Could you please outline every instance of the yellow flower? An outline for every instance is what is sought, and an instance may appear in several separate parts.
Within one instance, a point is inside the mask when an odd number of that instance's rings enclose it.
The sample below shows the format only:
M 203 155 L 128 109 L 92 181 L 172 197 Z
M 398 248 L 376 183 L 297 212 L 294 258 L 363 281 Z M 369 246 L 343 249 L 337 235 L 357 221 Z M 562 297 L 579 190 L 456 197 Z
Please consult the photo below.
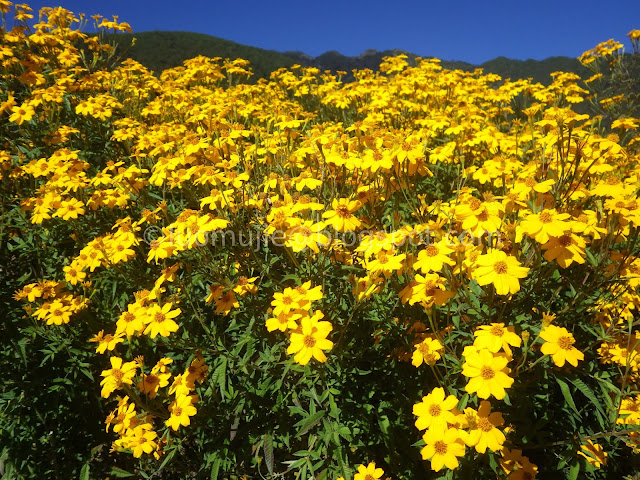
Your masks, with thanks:
M 266 326 L 268 331 L 271 332 L 277 330 L 283 332 L 289 329 L 294 330 L 299 327 L 296 321 L 303 316 L 293 311 L 289 312 L 281 312 L 274 317 L 270 318 L 266 320 Z
M 380 478 L 384 473 L 383 469 L 375 467 L 375 462 L 370 462 L 367 466 L 361 465 L 358 468 L 358 472 L 354 475 L 354 480 L 376 480 Z
M 505 389 L 510 388 L 514 381 L 508 374 L 509 370 L 506 366 L 508 362 L 507 358 L 503 356 L 495 356 L 489 351 L 484 349 L 477 352 L 471 352 L 466 358 L 463 368 L 462 374 L 471 378 L 464 389 L 470 393 L 477 393 L 478 397 L 485 399 L 492 395 L 498 400 L 502 400 L 506 394 Z
M 122 358 L 116 357 L 110 357 L 111 369 L 105 370 L 100 375 L 104 377 L 100 384 L 103 386 L 101 393 L 102 398 L 108 398 L 113 391 L 122 387 L 124 384 L 131 385 L 136 372 L 137 366 L 136 362 L 128 362 L 123 364 Z
M 274 308 L 273 314 L 276 316 L 282 313 L 289 313 L 290 311 L 304 308 L 308 305 L 309 301 L 305 298 L 295 289 L 287 287 L 283 292 L 278 292 L 274 293 L 274 298 L 271 304 Z
M 566 230 L 570 230 L 571 223 L 564 221 L 570 218 L 570 215 L 565 213 L 557 213 L 555 209 L 546 209 L 538 214 L 531 214 L 521 221 L 518 230 L 519 234 L 516 239 L 519 243 L 522 231 L 539 243 L 547 243 L 550 236 L 559 237 L 563 235 Z
M 506 439 L 504 433 L 497 428 L 505 423 L 501 413 L 497 412 L 491 413 L 491 405 L 487 400 L 481 402 L 477 412 L 471 408 L 465 409 L 465 414 L 469 424 L 469 432 L 462 437 L 467 445 L 475 448 L 478 453 L 485 453 L 487 448 L 495 452 L 501 450 L 502 446 Z
M 171 413 L 170 418 L 164 422 L 176 432 L 180 426 L 186 426 L 190 425 L 190 416 L 197 414 L 197 409 L 192 404 L 192 398 L 187 395 L 179 395 L 171 405 L 170 404 L 169 410 Z
M 72 284 L 70 285 L 75 285 L 80 282 L 84 281 L 86 277 L 86 273 L 80 269 L 77 265 L 73 264 L 62 268 L 65 273 L 65 280 Z
M 481 285 L 493 284 L 497 294 L 502 295 L 514 294 L 520 290 L 520 284 L 518 279 L 526 277 L 529 269 L 521 266 L 519 262 L 513 256 L 509 256 L 504 252 L 500 250 L 494 250 L 489 253 L 479 256 L 476 262 L 477 266 L 473 273 L 473 278 Z
M 232 289 L 221 294 L 219 298 L 215 300 L 214 305 L 215 303 L 216 308 L 215 313 L 218 314 L 228 315 L 232 308 L 239 308 L 239 303 L 236 299 L 235 293 Z
M 306 365 L 312 357 L 321 362 L 325 362 L 327 359 L 323 350 L 329 350 L 333 347 L 333 343 L 326 338 L 332 329 L 331 323 L 326 321 L 319 321 L 323 316 L 322 312 L 317 311 L 313 317 L 306 317 L 301 320 L 301 325 L 299 331 L 292 332 L 291 337 L 291 343 L 287 350 L 287 354 L 294 354 L 294 361 L 302 365 Z
M 151 429 L 151 425 L 147 423 L 137 426 L 133 430 L 129 430 L 130 434 L 124 437 L 124 441 L 128 448 L 133 449 L 133 457 L 138 458 L 144 453 L 150 454 L 154 451 L 158 444 L 154 441 L 157 436 L 157 433 Z
M 549 241 L 542 246 L 542 249 L 546 250 L 543 257 L 548 261 L 556 260 L 562 268 L 566 268 L 574 262 L 584 264 L 586 255 L 584 250 L 586 245 L 584 239 L 570 232 L 567 232 L 559 237 L 551 237 Z
M 432 471 L 439 471 L 444 467 L 452 470 L 458 467 L 459 463 L 457 457 L 462 457 L 465 453 L 465 445 L 463 441 L 460 437 L 460 431 L 454 427 L 444 430 L 429 431 L 422 436 L 426 444 L 420 452 L 424 460 L 430 459 Z
M 339 199 L 334 199 L 332 203 L 332 210 L 323 213 L 323 218 L 327 219 L 326 223 L 332 226 L 338 232 L 342 232 L 353 231 L 361 225 L 361 221 L 351 214 L 360 207 L 361 203 L 355 199 L 351 201 L 346 198 L 341 198 Z
M 443 345 L 438 340 L 427 337 L 420 343 L 415 346 L 415 350 L 412 357 L 412 365 L 419 367 L 423 362 L 433 366 L 441 357 L 440 352 L 444 349 Z
M 579 360 L 584 360 L 584 354 L 573 346 L 575 342 L 574 336 L 563 327 L 559 327 L 554 325 L 547 325 L 539 335 L 545 341 L 540 350 L 544 355 L 550 355 L 557 366 L 562 367 L 567 362 L 576 367 Z
M 493 323 L 486 325 L 479 326 L 474 333 L 475 338 L 474 346 L 480 349 L 486 349 L 493 353 L 497 353 L 502 349 L 509 355 L 511 355 L 510 345 L 516 347 L 520 347 L 521 343 L 521 338 L 516 334 L 513 326 L 505 328 L 503 323 Z
M 124 341 L 124 339 L 121 333 L 114 335 L 110 334 L 104 335 L 104 330 L 102 330 L 90 340 L 88 341 L 93 342 L 97 342 L 98 346 L 95 352 L 101 354 L 107 351 L 111 351 L 120 343 Z
M 382 272 L 387 279 L 394 272 L 401 270 L 403 265 L 402 263 L 407 255 L 401 254 L 394 255 L 393 251 L 380 251 L 373 257 L 365 262 L 365 268 L 368 270 L 370 275 Z
M 314 253 L 319 253 L 319 245 L 323 247 L 329 245 L 329 238 L 322 232 L 325 227 L 324 222 L 314 223 L 310 220 L 304 222 L 300 225 L 294 227 L 287 230 L 285 244 L 295 252 L 299 252 L 309 247 Z
M 413 412 L 418 418 L 415 422 L 415 426 L 420 430 L 426 429 L 430 432 L 437 431 L 444 431 L 448 428 L 448 424 L 452 424 L 456 422 L 456 418 L 452 410 L 457 406 L 458 402 L 455 396 L 450 395 L 445 398 L 445 393 L 444 389 L 440 387 L 435 387 L 431 393 L 424 397 L 421 402 L 413 406 Z
M 141 380 L 137 386 L 140 391 L 148 395 L 152 399 L 156 397 L 159 388 L 163 388 L 167 386 L 169 382 L 169 378 L 171 377 L 171 373 L 152 373 L 150 374 L 143 374 Z
M 603 450 L 602 446 L 598 444 L 594 444 L 589 438 L 586 443 L 580 446 L 581 451 L 578 451 L 577 454 L 583 456 L 588 462 L 590 464 L 598 468 L 606 464 L 608 454 Z
M 419 252 L 417 260 L 413 265 L 413 269 L 419 269 L 422 273 L 437 272 L 442 271 L 444 264 L 451 266 L 455 265 L 455 261 L 448 256 L 455 251 L 446 244 L 444 240 L 437 243 L 430 244 L 424 249 Z
M 453 296 L 453 293 L 447 290 L 444 284 L 445 279 L 441 277 L 436 273 L 431 273 L 423 276 L 416 274 L 414 280 L 405 286 L 399 293 L 402 303 L 408 303 L 413 306 L 416 303 L 422 303 L 429 307 L 434 304 L 439 305 L 443 305 L 447 300 Z
M 131 336 L 142 332 L 148 322 L 147 308 L 137 303 L 132 303 L 127 306 L 127 311 L 122 313 L 116 323 L 116 333 L 122 333 L 127 336 Z
M 31 120 L 35 114 L 35 110 L 30 104 L 23 105 L 21 106 L 15 106 L 11 108 L 12 113 L 9 118 L 9 121 L 22 125 L 22 123 L 27 122 Z
M 149 322 L 143 333 L 146 335 L 150 335 L 151 338 L 155 338 L 159 334 L 164 337 L 168 337 L 173 332 L 178 330 L 178 324 L 172 319 L 176 317 L 181 313 L 181 309 L 179 307 L 172 311 L 173 304 L 169 302 L 160 307 L 159 305 L 155 304 L 150 307 L 147 313 Z
M 501 450 L 502 457 L 499 461 L 504 473 L 509 474 L 509 480 L 522 480 L 533 479 L 537 473 L 538 469 L 536 465 L 530 462 L 528 457 L 522 456 L 522 450 L 510 450 L 506 447 Z
M 75 199 L 65 200 L 61 201 L 59 207 L 53 216 L 56 217 L 60 217 L 64 220 L 73 219 L 77 219 L 79 215 L 83 215 L 85 213 L 84 204 L 82 201 Z

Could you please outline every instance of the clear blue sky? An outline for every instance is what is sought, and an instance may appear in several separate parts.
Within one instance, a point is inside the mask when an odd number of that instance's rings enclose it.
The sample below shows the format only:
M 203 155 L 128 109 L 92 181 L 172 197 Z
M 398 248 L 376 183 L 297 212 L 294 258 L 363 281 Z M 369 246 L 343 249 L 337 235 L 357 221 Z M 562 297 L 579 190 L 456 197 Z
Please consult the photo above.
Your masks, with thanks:
M 448 60 L 464 60 L 475 64 L 500 56 L 521 59 L 541 59 L 551 56 L 563 55 L 575 57 L 602 41 L 613 38 L 629 46 L 626 33 L 632 29 L 640 29 L 640 2 L 629 0 L 611 1 L 575 0 L 497 1 L 439 0 L 406 1 L 350 0 L 293 1 L 243 0 L 174 1 L 160 0 L 76 0 L 32 1 L 26 0 L 34 10 L 44 6 L 62 6 L 77 13 L 119 15 L 121 21 L 129 22 L 135 32 L 154 30 L 173 30 L 205 33 L 244 44 L 278 51 L 299 50 L 315 57 L 328 50 L 336 50 L 346 55 L 357 55 L 370 48 L 381 50 L 398 48 L 424 56 L 433 56 Z

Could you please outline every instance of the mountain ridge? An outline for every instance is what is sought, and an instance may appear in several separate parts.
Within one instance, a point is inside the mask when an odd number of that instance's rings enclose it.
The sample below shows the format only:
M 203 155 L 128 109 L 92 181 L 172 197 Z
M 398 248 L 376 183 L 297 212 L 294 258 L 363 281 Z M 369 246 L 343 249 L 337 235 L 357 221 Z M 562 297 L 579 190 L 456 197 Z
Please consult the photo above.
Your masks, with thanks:
M 377 71 L 383 56 L 406 54 L 412 63 L 416 57 L 431 58 L 400 49 L 391 49 L 382 51 L 367 49 L 357 56 L 346 56 L 335 50 L 331 50 L 315 57 L 300 51 L 290 51 L 280 52 L 246 45 L 202 33 L 175 31 L 148 31 L 131 34 L 118 34 L 111 37 L 121 45 L 130 45 L 132 39 L 136 38 L 136 44 L 123 54 L 125 58 L 132 58 L 157 73 L 165 69 L 181 66 L 185 60 L 200 55 L 211 57 L 236 58 L 243 58 L 250 61 L 256 78 L 267 78 L 272 71 L 297 64 L 308 67 L 315 67 L 321 70 L 345 71 L 350 78 L 353 69 L 369 69 Z M 576 58 L 560 56 L 549 57 L 542 60 L 529 59 L 521 60 L 500 56 L 480 64 L 472 64 L 468 62 L 452 60 L 441 60 L 441 64 L 444 68 L 471 71 L 481 67 L 485 73 L 495 73 L 504 78 L 518 79 L 531 77 L 534 81 L 548 84 L 552 80 L 549 74 L 556 71 L 574 72 L 584 78 L 589 76 L 588 70 L 581 65 Z

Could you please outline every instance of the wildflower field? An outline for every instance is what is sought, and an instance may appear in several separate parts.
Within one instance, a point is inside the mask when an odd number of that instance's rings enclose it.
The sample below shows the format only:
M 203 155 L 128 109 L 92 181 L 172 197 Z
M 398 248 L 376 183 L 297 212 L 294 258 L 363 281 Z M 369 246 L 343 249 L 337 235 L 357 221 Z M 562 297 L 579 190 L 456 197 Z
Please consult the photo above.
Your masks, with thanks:
M 385 58 L 379 72 L 355 71 L 353 83 L 340 80 L 343 74 L 293 66 L 256 81 L 246 60 L 197 57 L 165 72 L 152 72 L 132 60 L 119 61 L 118 32 L 131 31 L 128 24 L 98 16 L 87 18 L 60 8 L 32 9 L 0 0 L 3 19 L 0 48 L 0 477 L 4 479 L 61 478 L 326 479 L 640 479 L 640 241 L 640 92 L 638 85 L 640 30 L 629 31 L 632 53 L 610 39 L 579 58 L 595 74 L 585 82 L 575 74 L 556 73 L 550 86 L 440 67 L 438 59 Z M 99 33 L 86 33 L 85 25 L 94 21 Z

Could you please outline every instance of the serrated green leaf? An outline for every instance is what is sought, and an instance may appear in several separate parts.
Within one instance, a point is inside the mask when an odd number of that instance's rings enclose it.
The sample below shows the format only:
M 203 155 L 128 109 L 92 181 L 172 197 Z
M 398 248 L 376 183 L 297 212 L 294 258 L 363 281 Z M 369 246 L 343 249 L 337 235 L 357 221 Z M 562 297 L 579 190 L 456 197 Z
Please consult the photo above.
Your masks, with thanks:
M 267 467 L 268 473 L 273 474 L 274 472 L 274 461 L 273 446 L 273 442 L 272 435 L 269 433 L 264 435 L 263 446 L 265 463 Z
M 592 389 L 580 379 L 576 378 L 577 379 L 570 379 L 571 383 L 578 388 L 579 391 L 585 395 L 598 410 L 602 415 L 606 415 L 604 409 L 601 403 L 597 398 L 594 393 Z
M 299 427 L 300 429 L 296 435 L 298 438 L 306 433 L 322 419 L 326 413 L 326 410 L 321 410 L 300 421 L 295 424 L 295 427 Z
M 112 475 L 118 478 L 123 478 L 130 477 L 134 476 L 134 474 L 121 469 L 117 467 L 112 467 L 110 473 L 110 475 Z
M 556 381 L 559 385 L 566 402 L 571 408 L 575 413 L 579 415 L 579 412 L 572 397 L 568 384 L 559 378 L 555 377 Z

